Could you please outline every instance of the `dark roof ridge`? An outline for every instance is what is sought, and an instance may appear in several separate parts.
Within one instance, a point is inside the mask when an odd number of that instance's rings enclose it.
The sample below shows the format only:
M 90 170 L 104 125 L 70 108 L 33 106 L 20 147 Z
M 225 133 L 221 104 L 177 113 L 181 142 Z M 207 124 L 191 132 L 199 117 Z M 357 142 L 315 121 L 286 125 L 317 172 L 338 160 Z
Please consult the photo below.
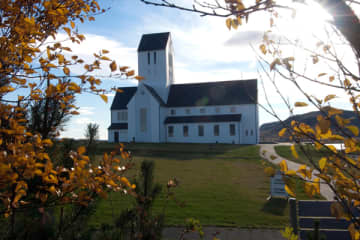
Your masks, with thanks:
M 158 94 L 155 89 L 148 85 L 144 83 L 144 85 L 148 90 L 153 97 L 159 102 L 161 106 L 165 106 L 166 104 Z
M 161 33 L 157 33 L 143 34 L 142 36 L 137 50 L 138 52 L 147 51 L 164 50 L 166 47 L 171 34 L 170 32 L 163 32 Z
M 152 35 L 161 34 L 170 34 L 170 33 L 168 30 L 167 32 L 163 32 L 149 33 L 143 34 L 142 36 Z
M 237 83 L 241 81 L 257 81 L 257 79 L 255 78 L 253 79 L 247 79 L 241 80 L 243 79 L 233 80 L 225 80 L 219 81 L 203 82 L 187 83 L 173 84 L 170 86 L 177 85 L 175 86 L 188 85 L 194 85 L 211 84 L 218 84 L 223 83 L 227 84 L 228 82 L 228 84 L 233 83 Z

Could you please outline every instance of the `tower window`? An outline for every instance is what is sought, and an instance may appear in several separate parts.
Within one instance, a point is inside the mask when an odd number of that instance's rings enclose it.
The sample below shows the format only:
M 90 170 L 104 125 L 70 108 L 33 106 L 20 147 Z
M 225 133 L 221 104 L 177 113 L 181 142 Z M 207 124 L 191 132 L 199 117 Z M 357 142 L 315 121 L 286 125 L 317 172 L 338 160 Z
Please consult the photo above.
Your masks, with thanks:
M 154 52 L 154 64 L 156 64 L 156 59 L 157 55 L 156 57 L 156 52 Z
M 148 60 L 148 64 L 150 64 L 150 52 L 148 52 L 147 55 Z

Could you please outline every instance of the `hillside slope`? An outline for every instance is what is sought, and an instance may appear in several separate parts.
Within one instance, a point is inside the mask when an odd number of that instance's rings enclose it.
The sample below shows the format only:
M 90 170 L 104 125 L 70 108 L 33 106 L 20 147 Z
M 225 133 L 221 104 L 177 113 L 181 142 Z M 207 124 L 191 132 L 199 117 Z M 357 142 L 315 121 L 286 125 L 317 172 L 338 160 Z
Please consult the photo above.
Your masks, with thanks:
M 311 127 L 315 127 L 317 120 L 317 115 L 324 115 L 319 111 L 315 111 L 307 113 L 291 116 L 281 123 L 280 121 L 263 124 L 260 128 L 260 142 L 277 141 L 285 141 L 288 139 L 279 139 L 278 132 L 285 126 L 290 126 L 291 122 L 294 120 L 310 125 Z M 351 119 L 351 124 L 360 127 L 360 117 L 355 112 L 351 111 L 344 110 L 340 117 L 347 119 Z M 336 121 L 333 116 L 330 121 Z

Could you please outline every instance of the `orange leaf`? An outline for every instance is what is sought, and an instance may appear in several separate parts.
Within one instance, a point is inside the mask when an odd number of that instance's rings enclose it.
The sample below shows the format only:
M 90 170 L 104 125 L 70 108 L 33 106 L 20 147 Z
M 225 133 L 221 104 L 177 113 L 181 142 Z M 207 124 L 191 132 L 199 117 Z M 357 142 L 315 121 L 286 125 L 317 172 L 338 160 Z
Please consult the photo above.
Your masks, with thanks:
M 115 61 L 114 60 L 111 64 L 110 62 L 110 68 L 112 72 L 116 71 L 117 65 Z
M 103 101 L 107 103 L 108 101 L 108 97 L 106 95 L 102 94 L 100 96 L 103 100 Z
M 86 152 L 86 148 L 84 146 L 80 146 L 77 150 L 77 152 L 81 155 L 85 153 Z

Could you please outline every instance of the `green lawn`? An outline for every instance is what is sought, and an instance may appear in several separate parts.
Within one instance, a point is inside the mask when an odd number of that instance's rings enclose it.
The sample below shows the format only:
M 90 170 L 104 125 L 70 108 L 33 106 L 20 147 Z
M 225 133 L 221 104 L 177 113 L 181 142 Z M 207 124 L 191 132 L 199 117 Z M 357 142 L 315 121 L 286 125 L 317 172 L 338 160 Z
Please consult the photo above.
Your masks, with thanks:
M 184 207 L 178 206 L 174 201 L 170 202 L 166 210 L 167 216 L 166 225 L 183 225 L 186 218 L 192 217 L 200 220 L 203 225 L 250 227 L 282 227 L 288 223 L 288 211 L 286 201 L 277 200 L 265 201 L 269 194 L 270 184 L 270 179 L 265 176 L 259 155 L 259 148 L 255 146 L 247 146 L 215 144 L 133 144 L 127 146 L 133 153 L 133 159 L 136 169 L 129 172 L 132 177 L 140 165 L 141 161 L 146 159 L 155 161 L 155 180 L 165 186 L 170 178 L 175 177 L 181 182 L 176 191 L 176 200 L 186 202 Z M 91 224 L 111 223 L 114 215 L 116 217 L 122 210 L 131 204 L 129 198 L 119 193 L 111 194 L 109 199 L 101 202 L 95 215 L 91 220 Z M 164 205 L 165 199 L 161 198 L 155 203 L 154 212 L 160 212 Z M 98 150 L 109 150 L 115 146 L 104 143 L 99 146 Z M 297 198 L 305 198 L 301 191 Z
M 302 164 L 306 164 L 310 166 L 310 162 L 307 156 L 311 156 L 311 159 L 317 164 L 321 157 L 327 156 L 326 155 L 326 150 L 321 150 L 317 151 L 313 146 L 309 144 L 304 144 L 303 147 L 305 151 L 305 153 L 301 150 L 299 145 L 296 145 L 296 150 L 299 156 L 299 158 L 295 158 L 292 154 L 290 148 L 290 146 L 275 146 L 275 150 L 276 152 L 279 156 L 298 163 Z

